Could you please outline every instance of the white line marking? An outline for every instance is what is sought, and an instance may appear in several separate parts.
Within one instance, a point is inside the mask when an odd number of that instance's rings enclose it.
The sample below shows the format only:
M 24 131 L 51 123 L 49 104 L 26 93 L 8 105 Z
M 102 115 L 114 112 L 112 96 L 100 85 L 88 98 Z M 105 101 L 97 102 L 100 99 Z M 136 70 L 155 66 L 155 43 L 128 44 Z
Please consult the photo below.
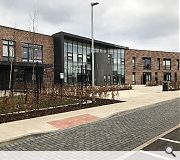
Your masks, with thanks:
M 161 134 L 156 137 L 155 137 L 152 139 L 141 145 L 134 149 L 132 150 L 134 151 L 138 151 L 144 148 L 157 140 L 162 137 L 171 132 L 180 127 L 180 124 L 178 124 L 178 125 L 165 132 Z
M 175 143 L 180 144 L 180 142 L 178 141 L 173 140 L 164 138 L 160 138 L 158 139 L 162 140 Z
M 145 154 L 150 155 L 155 157 L 160 158 L 164 160 L 174 160 L 160 155 L 159 155 L 146 151 L 141 150 L 139 151 Z

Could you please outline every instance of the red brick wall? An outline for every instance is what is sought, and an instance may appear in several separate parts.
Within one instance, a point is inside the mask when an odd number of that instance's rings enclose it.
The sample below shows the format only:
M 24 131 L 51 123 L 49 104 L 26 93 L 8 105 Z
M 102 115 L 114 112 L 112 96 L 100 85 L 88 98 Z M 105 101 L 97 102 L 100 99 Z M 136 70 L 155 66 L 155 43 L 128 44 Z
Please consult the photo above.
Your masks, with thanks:
M 157 72 L 158 76 L 158 81 L 161 82 L 163 81 L 163 71 L 164 73 L 163 66 L 163 58 L 167 58 L 171 59 L 171 80 L 174 80 L 174 75 L 176 71 L 178 79 L 179 81 L 180 79 L 180 70 L 177 70 L 176 60 L 179 59 L 179 64 L 180 62 L 180 53 L 176 52 L 171 52 L 153 51 L 143 50 L 127 49 L 125 52 L 125 79 L 126 83 L 131 83 L 132 85 L 132 73 L 135 72 L 136 85 L 137 84 L 141 84 L 142 80 L 142 75 L 144 70 L 143 69 L 142 57 L 151 57 L 151 72 L 152 80 L 155 80 L 155 72 Z M 132 58 L 135 57 L 135 69 L 132 68 Z M 160 58 L 160 70 L 158 70 L 157 63 L 157 58 Z
M 2 61 L 3 54 L 2 41 L 3 39 L 7 40 L 11 40 L 17 42 L 15 43 L 16 61 L 18 62 L 22 62 L 22 53 L 21 44 L 22 42 L 27 43 L 29 43 L 41 45 L 43 46 L 43 64 L 54 64 L 54 50 L 53 37 L 37 33 L 34 33 L 17 29 L 10 28 L 8 27 L 0 26 L 0 61 Z
M 50 36 L 39 34 L 37 33 L 33 34 L 35 33 L 20 30 L 6 27 L 0 26 L 0 60 L 2 60 L 2 51 L 3 53 L 2 46 L 2 39 L 11 40 L 17 41 L 16 42 L 16 53 L 17 61 L 20 62 L 22 61 L 22 57 L 21 44 L 22 42 L 29 43 L 33 43 L 34 41 L 34 44 L 43 45 L 43 63 L 46 64 L 53 64 L 54 62 L 54 55 L 53 42 L 53 38 Z

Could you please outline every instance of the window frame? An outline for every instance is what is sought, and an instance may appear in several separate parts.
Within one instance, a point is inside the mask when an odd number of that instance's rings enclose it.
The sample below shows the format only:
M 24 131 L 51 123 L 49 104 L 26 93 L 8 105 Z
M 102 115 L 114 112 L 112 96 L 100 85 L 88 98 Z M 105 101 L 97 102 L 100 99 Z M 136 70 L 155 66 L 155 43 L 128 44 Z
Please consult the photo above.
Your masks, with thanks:
M 171 70 L 171 59 L 169 58 L 164 58 L 163 61 L 163 70 Z M 170 67 L 168 69 L 167 66 L 167 61 L 170 61 Z
M 16 41 L 4 39 L 2 39 L 2 46 L 3 52 L 2 53 L 3 61 L 10 61 L 12 59 L 14 62 L 16 58 Z M 10 56 L 10 47 L 13 47 L 14 53 L 14 55 L 12 56 Z M 7 47 L 7 56 L 4 56 L 4 47 Z M 8 43 L 3 43 L 6 42 Z M 14 44 L 11 44 L 12 43 Z
M 160 66 L 161 60 L 160 58 L 157 58 L 157 69 L 160 70 L 161 68 L 161 64 Z
M 136 84 L 136 73 L 134 72 L 132 72 L 132 84 Z
M 34 55 L 35 53 L 36 49 L 41 48 L 42 59 L 38 58 L 35 58 L 35 55 L 34 58 L 34 63 L 38 63 L 37 62 L 41 64 L 43 64 L 43 56 L 44 54 L 43 49 L 43 45 L 29 43 L 23 42 L 21 42 L 21 47 L 22 55 L 24 55 L 24 48 L 28 49 L 27 50 L 27 58 L 22 57 L 22 61 L 26 63 L 33 63 L 33 59 L 30 59 L 30 50 L 34 50 Z
M 146 70 L 151 70 L 151 61 L 151 57 L 143 57 L 142 59 L 143 65 L 143 69 Z M 146 62 L 144 66 L 144 61 L 146 60 L 150 60 L 150 66 L 148 67 L 147 68 L 147 64 Z
M 132 68 L 135 69 L 136 67 L 136 58 L 134 57 L 132 57 Z

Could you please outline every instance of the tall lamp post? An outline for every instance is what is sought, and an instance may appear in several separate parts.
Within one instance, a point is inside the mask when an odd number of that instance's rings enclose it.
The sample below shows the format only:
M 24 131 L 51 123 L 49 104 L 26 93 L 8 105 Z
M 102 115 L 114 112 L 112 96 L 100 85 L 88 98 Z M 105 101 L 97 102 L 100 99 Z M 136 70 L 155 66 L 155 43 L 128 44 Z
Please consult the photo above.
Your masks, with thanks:
M 100 4 L 97 2 L 92 2 L 91 5 L 91 34 L 92 44 L 91 48 L 92 56 L 92 86 L 93 88 L 95 84 L 94 81 L 94 76 L 95 78 L 94 73 L 94 37 L 93 33 L 94 35 L 93 27 L 94 29 L 93 20 L 93 8 L 94 6 Z

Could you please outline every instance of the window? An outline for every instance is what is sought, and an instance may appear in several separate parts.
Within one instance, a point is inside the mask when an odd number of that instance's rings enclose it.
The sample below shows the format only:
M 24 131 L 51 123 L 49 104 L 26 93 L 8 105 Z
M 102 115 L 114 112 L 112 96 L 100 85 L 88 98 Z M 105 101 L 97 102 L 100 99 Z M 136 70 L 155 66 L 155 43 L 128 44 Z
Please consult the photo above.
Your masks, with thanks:
M 42 63 L 42 46 L 36 45 L 34 47 L 34 62 L 37 62 Z
M 124 57 L 125 51 L 124 49 L 121 49 L 120 53 L 121 51 L 121 58 L 124 58 L 125 56 Z
M 43 46 L 39 45 L 32 44 L 26 43 L 22 43 L 22 61 L 25 62 L 37 62 L 42 63 L 43 61 Z
M 105 74 L 103 80 L 104 78 L 104 84 L 107 84 L 107 76 Z
M 91 56 L 89 55 L 87 55 L 87 63 L 91 64 Z
M 151 58 L 143 58 L 143 69 L 148 70 L 152 69 L 151 68 Z
M 177 59 L 176 62 L 177 70 L 179 70 L 179 59 Z
M 78 63 L 82 64 L 83 60 L 82 54 L 78 54 L 78 58 L 77 59 Z
M 171 59 L 163 59 L 163 69 L 166 70 L 171 70 Z
M 135 84 L 136 83 L 135 78 L 135 72 L 133 72 L 132 75 L 132 83 Z
M 3 40 L 3 60 L 5 61 L 9 61 L 14 59 L 15 55 L 15 42 L 13 41 L 7 40 Z
M 108 85 L 112 84 L 111 83 L 111 77 L 112 76 L 108 75 L 107 80 Z
M 78 50 L 77 46 L 77 42 L 74 41 L 73 44 L 73 62 L 77 62 L 77 48 Z
M 133 57 L 132 60 L 132 68 L 135 69 L 135 57 Z
M 171 81 L 171 73 L 164 72 L 164 81 Z
M 87 62 L 87 56 L 86 43 L 83 43 L 83 63 L 86 64 Z
M 122 57 L 121 60 L 121 65 L 125 65 L 125 61 Z
M 87 44 L 87 55 L 91 55 L 91 45 L 89 44 Z
M 160 70 L 160 58 L 157 58 L 157 69 Z
M 111 64 L 111 54 L 108 53 L 108 64 Z

